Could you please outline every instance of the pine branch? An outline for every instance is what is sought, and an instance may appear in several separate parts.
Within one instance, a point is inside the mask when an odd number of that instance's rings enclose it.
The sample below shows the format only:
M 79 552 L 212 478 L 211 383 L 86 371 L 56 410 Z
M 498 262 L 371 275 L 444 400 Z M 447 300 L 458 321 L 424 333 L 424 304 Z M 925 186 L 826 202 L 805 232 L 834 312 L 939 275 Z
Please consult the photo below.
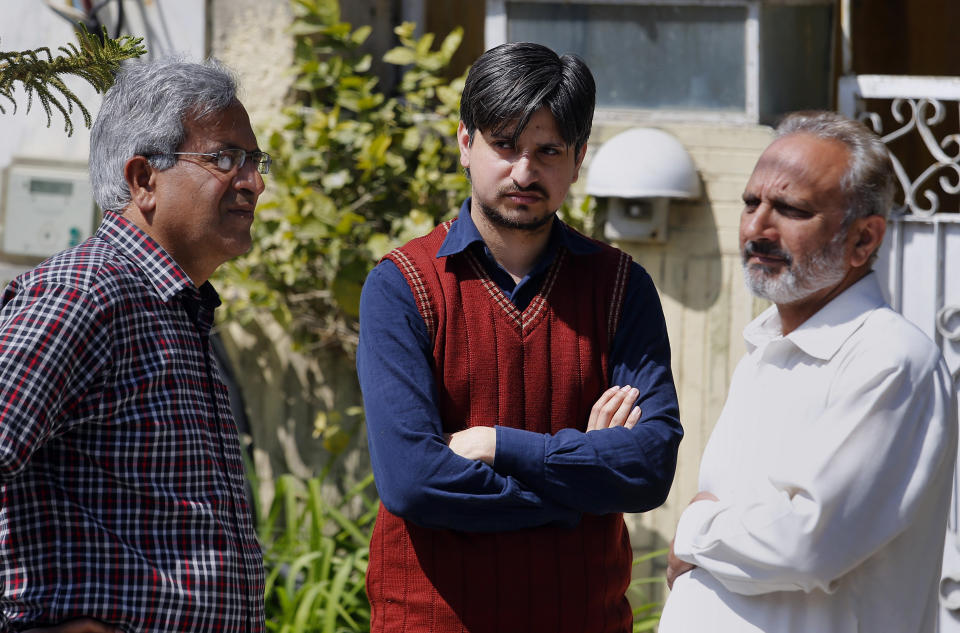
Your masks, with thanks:
M 66 134 L 72 135 L 74 127 L 70 117 L 75 106 L 80 110 L 86 127 L 90 127 L 92 122 L 91 115 L 75 94 L 63 81 L 63 77 L 70 75 L 79 77 L 94 87 L 97 92 L 102 94 L 112 85 L 114 74 L 123 60 L 139 57 L 146 52 L 141 38 L 125 35 L 115 39 L 108 38 L 105 27 L 100 35 L 91 34 L 82 23 L 76 32 L 78 45 L 71 43 L 57 48 L 62 54 L 54 57 L 49 48 L 45 47 L 19 52 L 0 52 L 0 113 L 6 113 L 3 99 L 10 102 L 14 114 L 18 108 L 14 96 L 14 88 L 17 82 L 22 85 L 27 95 L 26 112 L 30 111 L 35 97 L 39 100 L 46 114 L 48 128 L 51 123 L 54 108 L 64 117 Z

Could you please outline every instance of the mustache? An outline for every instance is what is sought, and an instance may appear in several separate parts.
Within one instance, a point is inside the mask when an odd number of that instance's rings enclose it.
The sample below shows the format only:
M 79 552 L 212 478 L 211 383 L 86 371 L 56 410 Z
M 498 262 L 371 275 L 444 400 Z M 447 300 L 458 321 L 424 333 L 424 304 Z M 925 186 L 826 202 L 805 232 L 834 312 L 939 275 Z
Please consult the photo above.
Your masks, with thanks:
M 745 261 L 752 256 L 756 255 L 777 257 L 783 259 L 788 266 L 793 263 L 793 258 L 789 252 L 777 247 L 774 243 L 766 241 L 751 241 L 745 243 L 743 251 L 743 260 Z
M 545 188 L 539 182 L 535 182 L 525 187 L 520 187 L 514 184 L 514 186 L 503 188 L 498 192 L 500 197 L 516 193 L 536 193 L 548 199 L 549 195 Z

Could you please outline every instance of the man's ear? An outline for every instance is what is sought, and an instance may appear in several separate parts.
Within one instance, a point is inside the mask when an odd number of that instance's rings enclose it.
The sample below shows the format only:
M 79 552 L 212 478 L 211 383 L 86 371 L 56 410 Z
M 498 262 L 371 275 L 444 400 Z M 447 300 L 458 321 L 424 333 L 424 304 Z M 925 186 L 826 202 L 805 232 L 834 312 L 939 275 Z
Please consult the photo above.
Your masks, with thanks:
M 460 162 L 462 167 L 468 170 L 470 166 L 469 161 L 471 143 L 470 134 L 462 120 L 460 121 L 457 130 L 457 137 L 460 154 Z
M 871 257 L 880 248 L 886 229 L 886 220 L 880 215 L 871 215 L 865 217 L 857 218 L 852 224 L 849 231 L 851 245 L 850 258 L 851 267 L 857 268 L 869 264 Z
M 127 161 L 124 166 L 124 177 L 131 195 L 131 202 L 145 215 L 153 212 L 156 206 L 156 184 L 157 170 L 151 165 L 146 157 L 140 156 L 134 156 Z

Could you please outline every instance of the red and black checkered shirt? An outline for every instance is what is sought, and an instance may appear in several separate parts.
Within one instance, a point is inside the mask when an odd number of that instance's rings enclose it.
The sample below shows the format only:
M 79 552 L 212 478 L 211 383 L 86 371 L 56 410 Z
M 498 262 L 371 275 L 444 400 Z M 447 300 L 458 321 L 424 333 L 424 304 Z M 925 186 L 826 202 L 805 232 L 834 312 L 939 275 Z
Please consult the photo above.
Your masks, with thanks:
M 219 298 L 208 282 L 198 289 L 157 243 L 119 214 L 107 213 L 96 235 L 79 246 L 55 256 L 7 286 L 0 311 L 0 630 L 18 630 L 79 617 L 94 617 L 129 631 L 260 632 L 264 629 L 262 559 L 245 494 L 245 474 L 236 427 L 230 412 L 227 393 L 213 360 L 208 337 Z

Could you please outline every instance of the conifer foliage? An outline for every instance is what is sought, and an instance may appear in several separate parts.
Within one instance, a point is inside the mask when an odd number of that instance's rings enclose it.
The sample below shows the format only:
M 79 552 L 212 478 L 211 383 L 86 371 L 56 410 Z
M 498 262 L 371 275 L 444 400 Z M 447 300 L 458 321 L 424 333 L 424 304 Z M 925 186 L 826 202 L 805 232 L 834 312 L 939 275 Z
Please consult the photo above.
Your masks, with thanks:
M 22 86 L 27 96 L 26 112 L 30 112 L 34 99 L 39 100 L 46 113 L 48 127 L 51 123 L 53 111 L 57 109 L 64 118 L 65 132 L 72 136 L 74 127 L 70 117 L 75 107 L 79 110 L 87 127 L 93 122 L 90 113 L 64 81 L 65 76 L 76 76 L 88 82 L 99 94 L 105 92 L 113 82 L 114 72 L 124 60 L 139 57 L 147 52 L 141 38 L 125 35 L 115 39 L 109 38 L 105 29 L 99 34 L 92 34 L 81 23 L 76 32 L 78 43 L 57 47 L 61 54 L 54 56 L 48 47 L 16 52 L 0 52 L 0 112 L 5 114 L 9 106 L 16 113 L 17 104 L 13 94 L 17 85 Z

